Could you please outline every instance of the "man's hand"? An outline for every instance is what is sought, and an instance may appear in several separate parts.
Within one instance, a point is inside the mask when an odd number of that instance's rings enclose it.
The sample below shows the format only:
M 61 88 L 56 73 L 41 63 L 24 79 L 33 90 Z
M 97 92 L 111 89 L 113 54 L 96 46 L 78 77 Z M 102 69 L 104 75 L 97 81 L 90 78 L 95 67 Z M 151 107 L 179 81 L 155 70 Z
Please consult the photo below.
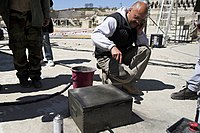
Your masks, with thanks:
M 50 21 L 50 19 L 46 19 L 48 18 L 44 19 L 43 26 L 44 27 L 48 26 Z
M 140 35 L 141 35 L 145 26 L 145 22 L 141 24 L 136 27 L 137 30 L 137 34 Z
M 114 46 L 111 50 L 112 57 L 117 60 L 121 65 L 122 62 L 122 54 L 120 50 L 116 47 Z

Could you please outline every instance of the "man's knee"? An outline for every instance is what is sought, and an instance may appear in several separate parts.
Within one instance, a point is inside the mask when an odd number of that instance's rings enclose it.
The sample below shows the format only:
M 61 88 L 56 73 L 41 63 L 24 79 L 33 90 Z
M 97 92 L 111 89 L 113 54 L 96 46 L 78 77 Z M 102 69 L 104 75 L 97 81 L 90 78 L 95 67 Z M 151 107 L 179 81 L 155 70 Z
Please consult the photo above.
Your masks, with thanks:
M 142 49 L 142 53 L 145 53 L 145 55 L 150 57 L 151 53 L 151 49 L 147 46 L 142 46 L 141 49 Z

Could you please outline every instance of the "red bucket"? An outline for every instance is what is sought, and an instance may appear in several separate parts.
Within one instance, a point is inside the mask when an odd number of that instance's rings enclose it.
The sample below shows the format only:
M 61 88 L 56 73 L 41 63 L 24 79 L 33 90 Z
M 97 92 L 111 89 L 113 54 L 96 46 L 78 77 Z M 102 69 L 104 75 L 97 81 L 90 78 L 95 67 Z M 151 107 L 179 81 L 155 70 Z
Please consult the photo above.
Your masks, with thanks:
M 83 66 L 77 66 L 75 67 L 74 67 L 70 70 L 72 70 L 72 74 L 73 88 L 77 88 L 81 87 L 92 86 L 93 84 L 93 80 L 94 72 L 97 70 L 94 68 Z

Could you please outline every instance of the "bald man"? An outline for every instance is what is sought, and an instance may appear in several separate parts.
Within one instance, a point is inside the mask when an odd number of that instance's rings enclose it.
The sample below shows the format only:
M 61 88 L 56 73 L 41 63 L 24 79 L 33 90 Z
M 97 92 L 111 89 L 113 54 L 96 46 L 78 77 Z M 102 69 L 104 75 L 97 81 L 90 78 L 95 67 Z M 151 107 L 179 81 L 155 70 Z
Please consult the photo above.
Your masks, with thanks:
M 95 46 L 95 57 L 97 60 L 97 65 L 102 71 L 102 82 L 105 84 L 110 84 L 110 83 L 114 84 L 118 83 L 123 84 L 123 88 L 129 93 L 135 95 L 142 95 L 143 93 L 137 89 L 134 84 L 138 80 L 139 80 L 147 65 L 150 57 L 151 52 L 148 46 L 148 40 L 144 32 L 143 33 L 144 24 L 146 20 L 148 13 L 148 5 L 143 2 L 135 2 L 129 9 L 123 8 L 118 9 L 116 12 L 110 15 L 105 19 L 103 23 L 96 27 L 91 37 Z

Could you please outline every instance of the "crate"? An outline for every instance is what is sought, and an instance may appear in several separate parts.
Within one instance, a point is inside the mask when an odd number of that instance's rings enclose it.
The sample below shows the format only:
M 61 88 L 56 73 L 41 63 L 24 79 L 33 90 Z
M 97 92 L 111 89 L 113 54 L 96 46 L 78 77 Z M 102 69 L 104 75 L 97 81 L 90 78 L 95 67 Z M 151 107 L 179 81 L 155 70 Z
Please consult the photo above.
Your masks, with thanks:
M 132 97 L 119 89 L 120 86 L 108 85 L 101 85 L 97 86 L 94 86 L 79 88 L 74 89 L 70 89 L 68 92 L 69 102 L 69 106 L 70 114 L 76 124 L 82 133 L 93 133 L 105 130 L 111 128 L 117 127 L 129 124 L 131 123 L 132 109 Z

